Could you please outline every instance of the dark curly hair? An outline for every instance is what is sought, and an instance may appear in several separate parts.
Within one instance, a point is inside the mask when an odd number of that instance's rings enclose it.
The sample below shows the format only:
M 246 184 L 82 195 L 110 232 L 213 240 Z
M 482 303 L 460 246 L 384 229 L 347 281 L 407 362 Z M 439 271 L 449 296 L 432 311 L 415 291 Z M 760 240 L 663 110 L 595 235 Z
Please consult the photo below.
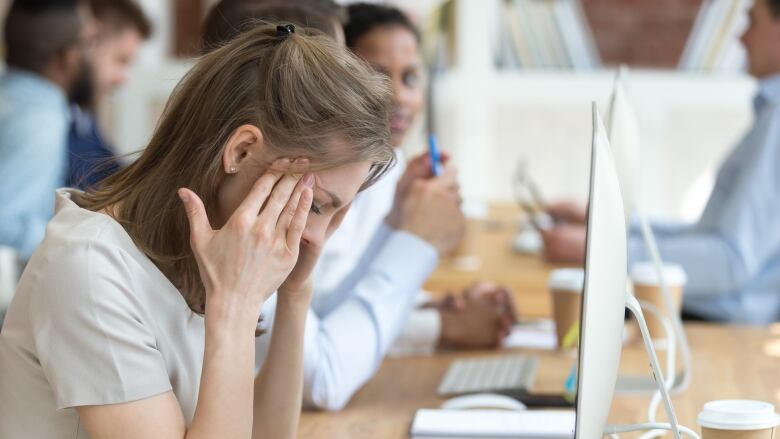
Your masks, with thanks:
M 344 26 L 345 39 L 348 47 L 354 48 L 360 38 L 374 29 L 378 27 L 389 26 L 399 26 L 410 31 L 414 35 L 418 42 L 420 41 L 420 35 L 418 30 L 408 17 L 401 10 L 391 6 L 385 5 L 365 3 L 356 3 L 348 6 L 347 11 L 349 19 Z

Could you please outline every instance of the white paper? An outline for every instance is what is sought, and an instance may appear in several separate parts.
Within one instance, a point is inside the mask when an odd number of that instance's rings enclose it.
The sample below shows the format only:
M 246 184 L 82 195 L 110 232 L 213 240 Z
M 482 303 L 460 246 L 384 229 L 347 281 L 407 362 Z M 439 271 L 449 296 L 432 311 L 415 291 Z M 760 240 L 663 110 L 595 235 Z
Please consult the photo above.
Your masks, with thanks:
M 575 412 L 570 410 L 531 410 L 517 411 L 495 410 L 457 410 L 419 409 L 416 414 L 411 429 L 411 436 L 416 439 L 429 438 L 522 438 L 553 439 L 574 438 Z
M 514 327 L 510 333 L 504 340 L 502 346 L 505 348 L 519 348 L 543 350 L 554 350 L 557 346 L 557 341 L 554 322 L 549 319 L 545 319 L 532 322 L 519 323 Z

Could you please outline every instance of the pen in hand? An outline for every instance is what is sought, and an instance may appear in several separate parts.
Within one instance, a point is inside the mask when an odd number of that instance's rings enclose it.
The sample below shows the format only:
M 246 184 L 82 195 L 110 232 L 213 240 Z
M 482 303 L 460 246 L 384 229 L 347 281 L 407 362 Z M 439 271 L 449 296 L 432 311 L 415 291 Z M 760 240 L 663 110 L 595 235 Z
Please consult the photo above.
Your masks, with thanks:
M 432 173 L 434 177 L 440 176 L 443 172 L 443 168 L 441 156 L 438 146 L 438 142 L 435 134 L 431 133 L 428 137 L 428 150 L 431 162 Z

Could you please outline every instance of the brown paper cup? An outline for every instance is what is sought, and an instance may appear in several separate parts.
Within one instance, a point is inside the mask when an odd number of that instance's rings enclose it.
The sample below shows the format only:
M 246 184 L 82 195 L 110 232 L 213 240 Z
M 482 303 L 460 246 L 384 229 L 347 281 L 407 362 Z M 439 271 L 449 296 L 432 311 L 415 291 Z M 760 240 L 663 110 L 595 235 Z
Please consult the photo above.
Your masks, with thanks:
M 579 291 L 561 290 L 552 290 L 553 311 L 556 329 L 556 335 L 558 343 L 558 348 L 562 347 L 563 340 L 572 326 L 580 319 L 581 295 Z
M 665 304 L 661 288 L 655 285 L 634 284 L 634 289 L 635 297 L 640 301 L 647 302 L 655 306 L 664 316 L 669 317 Z M 654 340 L 668 338 L 661 321 L 655 314 L 645 311 L 644 315 L 651 337 Z M 672 301 L 679 313 L 682 305 L 683 289 L 681 286 L 669 286 L 669 292 L 671 293 Z
M 670 316 L 667 309 L 660 286 L 660 281 L 655 265 L 650 262 L 636 262 L 631 269 L 631 279 L 634 285 L 634 295 L 641 302 L 646 302 L 653 305 L 666 317 L 678 318 L 682 305 L 684 287 L 687 281 L 687 276 L 682 266 L 674 264 L 663 264 L 662 269 L 663 276 L 671 295 L 672 302 L 677 311 L 678 315 Z M 657 340 L 668 338 L 661 321 L 654 313 L 644 312 L 644 316 L 652 339 Z
M 582 292 L 584 284 L 584 270 L 579 268 L 565 268 L 551 271 L 548 283 L 551 293 L 551 299 L 553 307 L 553 317 L 555 321 L 557 342 L 560 349 L 562 347 L 563 341 L 571 328 L 575 324 L 579 321 L 580 315 Z
M 715 429 L 702 427 L 702 439 L 773 439 L 774 435 L 774 428 L 768 428 L 756 430 L 735 430 Z

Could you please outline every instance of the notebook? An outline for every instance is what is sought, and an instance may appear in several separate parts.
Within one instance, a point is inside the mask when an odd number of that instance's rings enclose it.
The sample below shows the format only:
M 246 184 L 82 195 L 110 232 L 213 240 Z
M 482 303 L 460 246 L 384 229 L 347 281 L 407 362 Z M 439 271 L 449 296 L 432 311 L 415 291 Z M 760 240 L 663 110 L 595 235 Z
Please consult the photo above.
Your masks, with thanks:
M 420 409 L 416 414 L 412 424 L 410 434 L 413 439 L 478 438 L 493 439 L 510 438 L 561 439 L 569 439 L 574 437 L 575 419 L 575 411 L 567 410 L 530 410 L 518 411 L 496 410 L 464 410 Z

